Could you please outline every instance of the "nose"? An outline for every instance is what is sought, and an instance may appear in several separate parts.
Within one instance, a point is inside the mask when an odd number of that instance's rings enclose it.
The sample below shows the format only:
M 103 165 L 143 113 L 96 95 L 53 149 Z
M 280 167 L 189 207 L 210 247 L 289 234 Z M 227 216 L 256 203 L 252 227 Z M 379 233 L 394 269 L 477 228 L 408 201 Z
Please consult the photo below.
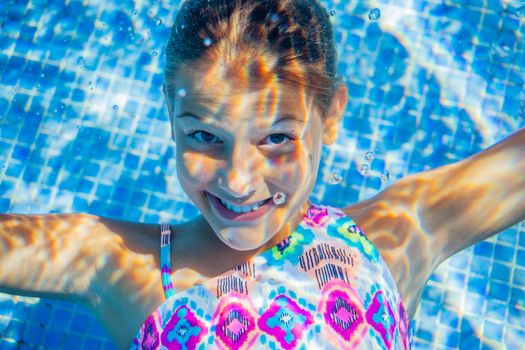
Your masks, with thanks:
M 219 177 L 218 182 L 219 187 L 223 190 L 225 194 L 238 199 L 248 199 L 255 191 L 252 185 L 252 178 L 257 175 L 252 173 L 252 164 L 253 160 L 250 160 L 250 156 L 246 150 L 241 150 L 239 146 L 232 154 L 231 165 L 225 172 L 225 176 Z

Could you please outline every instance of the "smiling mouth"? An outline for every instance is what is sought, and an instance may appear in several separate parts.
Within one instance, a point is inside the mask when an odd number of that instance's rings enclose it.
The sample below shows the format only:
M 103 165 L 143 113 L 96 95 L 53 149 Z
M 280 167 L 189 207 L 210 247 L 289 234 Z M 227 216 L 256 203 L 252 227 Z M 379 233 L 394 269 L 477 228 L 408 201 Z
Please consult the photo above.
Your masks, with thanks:
M 238 205 L 232 204 L 226 201 L 219 197 L 213 195 L 213 194 L 206 192 L 206 194 L 213 197 L 218 200 L 218 201 L 224 208 L 236 213 L 240 213 L 239 214 L 248 212 L 255 211 L 262 206 L 267 203 L 273 198 L 271 197 L 266 199 L 250 205 Z
M 205 191 L 205 195 L 217 214 L 225 219 L 232 221 L 245 221 L 243 222 L 252 221 L 261 218 L 265 214 L 273 207 L 273 202 L 272 197 L 254 204 L 246 206 L 236 206 L 224 201 L 220 198 L 212 194 Z

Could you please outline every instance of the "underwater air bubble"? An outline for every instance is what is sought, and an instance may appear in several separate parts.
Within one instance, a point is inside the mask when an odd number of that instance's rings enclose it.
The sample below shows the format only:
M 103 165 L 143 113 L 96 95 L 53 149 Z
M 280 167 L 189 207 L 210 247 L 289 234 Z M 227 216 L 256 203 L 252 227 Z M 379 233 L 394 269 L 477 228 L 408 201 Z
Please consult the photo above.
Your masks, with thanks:
M 270 20 L 275 23 L 276 22 L 279 20 L 279 16 L 277 14 L 273 14 L 270 16 Z
M 519 17 L 521 17 L 519 18 L 525 17 L 525 5 L 520 7 L 516 10 L 515 14 Z
M 117 105 L 113 105 L 113 110 L 118 110 L 119 108 L 119 106 Z
M 365 153 L 365 159 L 368 161 L 374 160 L 375 156 L 374 152 L 370 151 L 369 151 Z
M 212 42 L 210 38 L 209 39 L 208 37 L 204 39 L 203 42 L 205 46 L 210 46 Z
M 375 8 L 371 10 L 369 14 L 369 19 L 373 21 L 378 20 L 380 18 L 381 14 L 379 9 L 377 8 Z
M 34 86 L 35 89 L 38 90 L 39 90 L 40 86 L 39 82 L 38 84 L 37 82 Z
M 342 180 L 343 178 L 341 174 L 335 171 L 330 174 L 329 183 L 333 185 L 339 184 Z
M 385 169 L 382 173 L 381 176 L 381 182 L 385 183 L 385 182 L 389 181 L 389 171 Z
M 336 12 L 332 10 L 330 13 L 331 16 L 335 16 Z
M 153 20 L 156 25 L 159 26 L 163 23 L 162 19 L 158 17 L 155 17 Z
M 362 164 L 360 170 L 361 175 L 368 175 L 369 171 L 369 167 L 368 164 Z
M 159 55 L 158 54 L 157 51 L 153 51 L 152 55 L 155 56 Z
M 137 9 L 133 9 L 132 12 L 133 15 L 136 15 L 138 13 Z
M 180 97 L 185 97 L 186 95 L 186 90 L 182 88 L 180 88 L 179 90 L 178 88 L 177 95 Z
M 286 199 L 286 197 L 285 193 L 281 192 L 278 192 L 273 196 L 273 200 L 275 204 L 279 205 L 284 203 Z

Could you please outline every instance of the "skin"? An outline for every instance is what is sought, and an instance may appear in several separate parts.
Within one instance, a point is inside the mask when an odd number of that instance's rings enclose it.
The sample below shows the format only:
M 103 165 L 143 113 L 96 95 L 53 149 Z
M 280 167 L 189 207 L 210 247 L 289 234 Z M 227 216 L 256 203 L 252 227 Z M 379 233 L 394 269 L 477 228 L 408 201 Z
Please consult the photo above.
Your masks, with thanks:
M 185 223 L 172 226 L 172 280 L 177 293 L 229 270 L 288 236 L 296 228 L 305 212 L 318 169 L 322 146 L 334 143 L 347 100 L 345 85 L 339 86 L 324 120 L 306 90 L 275 83 L 259 84 L 256 89 L 246 89 L 254 83 L 238 79 L 216 79 L 204 61 L 183 68 L 176 79 L 187 95 L 166 101 L 172 123 L 172 134 L 177 144 L 177 175 L 183 188 L 202 214 Z M 438 264 L 453 254 L 525 219 L 525 128 L 484 151 L 458 162 L 403 178 L 371 198 L 341 209 L 360 226 L 380 252 L 396 281 L 408 313 L 412 317 L 429 276 Z M 86 214 L 19 215 L 0 213 L 0 291 L 14 294 L 57 298 L 78 302 L 88 306 L 107 328 L 118 348 L 126 349 L 146 317 L 165 300 L 159 272 L 159 225 L 128 222 Z M 276 192 L 286 192 L 286 202 L 270 211 L 256 224 L 228 225 L 216 216 L 202 192 L 207 191 L 226 198 L 252 203 L 269 197 Z M 197 144 L 186 135 L 195 129 L 207 130 L 223 142 L 213 146 Z M 278 145 L 275 138 L 267 139 L 269 135 L 292 131 L 296 137 L 293 144 Z M 295 115 L 300 122 L 287 121 L 271 127 L 272 123 L 285 114 Z M 210 118 L 204 124 L 191 117 L 177 118 L 183 112 Z
M 261 84 L 255 89 L 247 88 L 250 82 L 233 74 L 235 78 L 209 79 L 210 72 L 204 68 L 210 65 L 207 60 L 181 68 L 177 77 L 178 87 L 186 92 L 183 98 L 177 95 L 173 104 L 167 97 L 168 109 L 177 146 L 177 175 L 183 189 L 202 214 L 202 219 L 211 227 L 207 231 L 218 236 L 224 245 L 236 251 L 248 251 L 248 256 L 268 249 L 288 236 L 297 226 L 309 207 L 308 197 L 314 186 L 321 156 L 323 141 L 327 144 L 334 142 L 339 122 L 347 102 L 346 86 L 340 84 L 337 94 L 337 102 L 330 113 L 333 117 L 322 120 L 319 112 L 307 90 L 270 82 Z M 205 195 L 205 191 L 227 201 L 242 205 L 259 202 L 281 191 L 287 199 L 283 205 L 274 205 L 271 211 L 259 220 L 246 223 L 226 221 L 216 213 Z

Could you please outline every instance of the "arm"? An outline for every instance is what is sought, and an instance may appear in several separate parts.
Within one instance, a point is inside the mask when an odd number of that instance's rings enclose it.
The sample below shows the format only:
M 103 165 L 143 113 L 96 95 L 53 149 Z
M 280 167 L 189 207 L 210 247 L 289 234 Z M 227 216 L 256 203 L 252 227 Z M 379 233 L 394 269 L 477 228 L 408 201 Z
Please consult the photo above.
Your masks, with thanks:
M 92 215 L 82 214 L 19 215 L 15 214 L 0 214 L 0 291 L 10 293 L 39 297 L 50 297 L 79 302 L 84 304 L 88 304 L 89 289 L 94 279 L 96 272 L 104 267 L 108 250 L 109 240 L 100 234 L 98 217 Z
M 502 141 L 479 153 L 458 162 L 421 174 L 421 180 L 426 186 L 419 203 L 422 225 L 429 234 L 437 253 L 437 260 L 442 261 L 459 251 L 480 241 L 484 240 L 525 219 L 525 129 L 524 127 Z
M 102 321 L 119 348 L 126 348 L 142 322 L 155 306 L 159 305 L 163 297 L 158 263 L 159 259 L 159 226 L 111 219 L 88 214 L 66 214 L 32 215 L 0 214 L 0 292 L 37 297 L 47 297 L 77 302 L 83 304 L 93 311 L 94 315 Z
M 347 215 L 353 218 L 380 252 L 393 274 L 410 316 L 414 316 L 421 294 L 430 275 L 441 262 L 458 251 L 487 238 L 525 219 L 525 143 L 525 129 L 521 129 L 503 141 L 477 154 L 458 162 L 427 171 L 410 175 L 396 182 L 372 198 L 354 204 L 344 209 Z

